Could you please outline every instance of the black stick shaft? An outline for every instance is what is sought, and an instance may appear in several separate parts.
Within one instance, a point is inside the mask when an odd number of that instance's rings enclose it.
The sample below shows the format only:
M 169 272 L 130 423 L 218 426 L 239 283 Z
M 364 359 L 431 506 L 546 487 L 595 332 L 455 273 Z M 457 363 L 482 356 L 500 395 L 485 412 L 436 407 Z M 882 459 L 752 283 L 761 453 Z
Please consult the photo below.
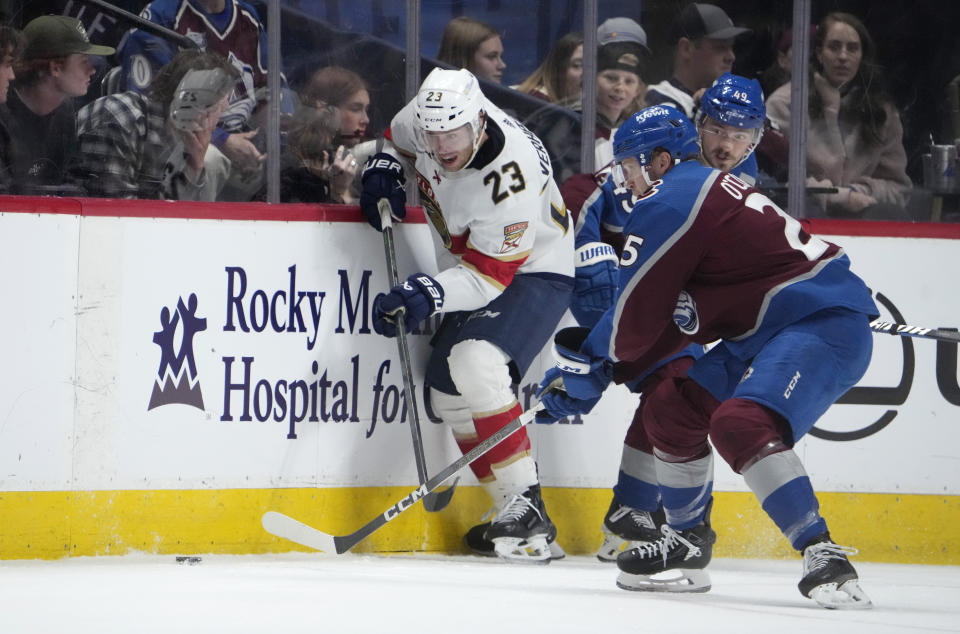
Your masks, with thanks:
M 870 323 L 871 329 L 875 332 L 889 334 L 896 336 L 905 336 L 923 338 L 949 342 L 960 343 L 960 332 L 954 329 L 944 328 L 924 328 L 893 322 L 882 321 L 878 319 Z
M 124 21 L 134 24 L 138 28 L 148 31 L 165 39 L 175 42 L 182 48 L 199 48 L 196 42 L 185 36 L 161 25 L 154 23 L 126 10 L 111 4 L 102 0 L 80 0 L 82 2 L 96 6 L 105 12 Z

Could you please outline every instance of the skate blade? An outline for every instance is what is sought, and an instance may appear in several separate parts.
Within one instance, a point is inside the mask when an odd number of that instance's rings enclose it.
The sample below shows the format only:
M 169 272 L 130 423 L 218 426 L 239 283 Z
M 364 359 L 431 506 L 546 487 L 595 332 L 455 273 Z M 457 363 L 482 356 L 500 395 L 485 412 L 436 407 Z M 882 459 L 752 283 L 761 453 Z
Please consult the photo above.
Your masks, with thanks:
M 711 581 L 709 573 L 705 570 L 699 569 L 674 569 L 651 575 L 633 574 L 621 571 L 616 582 L 617 586 L 625 590 L 634 591 L 684 593 L 703 593 L 711 590 Z
M 522 563 L 547 564 L 551 559 L 551 549 L 547 542 L 545 535 L 531 537 L 527 539 L 512 537 L 502 537 L 494 540 L 494 551 L 499 558 L 509 562 Z
M 628 541 L 617 535 L 604 531 L 605 535 L 604 542 L 596 553 L 597 559 L 605 563 L 616 562 L 618 554 L 647 543 L 640 541 Z
M 834 583 L 823 584 L 812 589 L 809 595 L 817 604 L 826 609 L 869 609 L 873 607 L 872 602 L 859 585 L 857 580 L 851 579 L 838 586 Z

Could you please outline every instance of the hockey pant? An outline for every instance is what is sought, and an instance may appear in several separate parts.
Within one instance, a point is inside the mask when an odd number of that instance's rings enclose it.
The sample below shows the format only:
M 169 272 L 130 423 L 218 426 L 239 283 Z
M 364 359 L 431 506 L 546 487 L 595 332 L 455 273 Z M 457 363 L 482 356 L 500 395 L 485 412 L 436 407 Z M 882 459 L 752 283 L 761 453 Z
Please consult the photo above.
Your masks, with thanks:
M 448 358 L 450 375 L 460 395 L 447 394 L 431 386 L 429 399 L 434 412 L 450 425 L 455 439 L 464 454 L 521 415 L 522 409 L 511 388 L 512 381 L 508 365 L 509 357 L 497 347 L 488 341 L 469 339 L 453 345 Z M 498 510 L 515 495 L 538 483 L 536 464 L 532 458 L 529 438 L 524 427 L 469 465 L 475 476 L 492 498 Z
M 633 391 L 641 393 L 641 398 L 625 437 L 617 482 L 613 488 L 614 497 L 620 503 L 633 508 L 649 511 L 655 511 L 660 506 L 660 494 L 652 447 L 644 425 L 645 395 L 653 391 L 660 382 L 666 379 L 685 376 L 694 359 L 690 357 L 680 357 L 667 362 L 645 377 Z
M 663 381 L 646 397 L 645 426 L 654 449 L 655 467 L 667 521 L 676 531 L 689 528 L 701 523 L 712 493 L 713 452 L 707 440 L 708 436 L 719 454 L 737 473 L 741 473 L 766 512 L 795 548 L 799 550 L 814 536 L 828 529 L 819 512 L 819 505 L 806 472 L 792 448 L 792 437 L 789 426 L 782 416 L 751 400 L 736 398 L 721 402 L 690 378 L 674 378 Z

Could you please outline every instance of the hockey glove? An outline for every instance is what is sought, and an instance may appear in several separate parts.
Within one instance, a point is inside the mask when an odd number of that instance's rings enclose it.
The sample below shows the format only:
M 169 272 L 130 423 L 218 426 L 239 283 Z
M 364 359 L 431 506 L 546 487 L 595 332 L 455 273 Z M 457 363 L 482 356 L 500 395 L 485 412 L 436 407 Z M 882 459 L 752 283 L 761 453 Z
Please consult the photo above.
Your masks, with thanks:
M 428 275 L 419 273 L 410 276 L 405 282 L 394 287 L 386 294 L 378 294 L 373 303 L 373 321 L 374 329 L 377 333 L 387 337 L 397 337 L 397 322 L 402 318 L 405 332 L 409 332 L 425 319 L 441 310 L 443 304 L 444 292 L 439 283 Z
M 592 327 L 616 299 L 618 288 L 618 259 L 612 246 L 601 242 L 590 242 L 576 249 L 575 289 L 571 307 L 572 314 L 582 326 Z
M 377 153 L 368 158 L 361 176 L 362 188 L 359 204 L 364 215 L 371 226 L 382 231 L 380 215 L 377 203 L 382 198 L 386 198 L 390 202 L 391 214 L 394 220 L 402 220 L 405 216 L 406 210 L 405 206 L 406 198 L 404 188 L 405 177 L 402 165 L 395 157 L 386 153 Z
M 538 389 L 537 395 L 546 410 L 552 415 L 559 417 L 580 413 L 588 413 L 597 403 L 611 380 L 612 363 L 604 357 L 592 357 L 579 351 L 590 330 L 586 328 L 571 327 L 560 330 L 555 336 L 553 351 L 557 366 L 547 371 Z

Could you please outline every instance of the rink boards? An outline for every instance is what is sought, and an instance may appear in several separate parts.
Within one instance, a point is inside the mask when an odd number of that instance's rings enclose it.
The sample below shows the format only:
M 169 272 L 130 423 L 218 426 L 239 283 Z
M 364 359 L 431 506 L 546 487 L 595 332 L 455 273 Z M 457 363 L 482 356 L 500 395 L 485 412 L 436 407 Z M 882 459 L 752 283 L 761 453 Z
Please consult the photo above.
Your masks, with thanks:
M 373 297 L 387 286 L 382 241 L 353 208 L 47 199 L 0 198 L 0 251 L 5 257 L 1 287 L 8 304 L 0 316 L 4 355 L 0 399 L 0 560 L 126 553 L 257 553 L 290 550 L 293 546 L 264 534 L 258 520 L 265 510 L 280 510 L 333 533 L 352 532 L 406 494 L 417 482 L 395 343 L 373 333 L 368 314 Z M 856 545 L 866 560 L 960 564 L 960 426 L 955 422 L 960 401 L 956 345 L 876 334 L 874 358 L 864 379 L 822 418 L 813 434 L 798 445 L 836 540 Z M 960 255 L 960 231 L 952 226 L 820 222 L 813 228 L 845 248 L 888 319 L 929 327 L 960 326 L 953 271 Z M 636 396 L 616 387 L 590 416 L 530 429 L 551 515 L 560 527 L 560 543 L 576 554 L 595 550 Z M 485 496 L 467 470 L 449 508 L 437 514 L 413 508 L 357 548 L 366 551 L 460 551 L 460 536 L 489 507 Z M 768 557 L 793 555 L 737 475 L 717 464 L 715 518 L 719 556 Z M 397 231 L 401 275 L 437 270 L 429 231 L 417 209 Z M 418 396 L 429 471 L 434 474 L 459 455 L 451 438 Z M 411 337 L 415 375 L 421 376 L 433 322 Z M 518 390 L 525 406 L 550 357 L 543 353 Z

